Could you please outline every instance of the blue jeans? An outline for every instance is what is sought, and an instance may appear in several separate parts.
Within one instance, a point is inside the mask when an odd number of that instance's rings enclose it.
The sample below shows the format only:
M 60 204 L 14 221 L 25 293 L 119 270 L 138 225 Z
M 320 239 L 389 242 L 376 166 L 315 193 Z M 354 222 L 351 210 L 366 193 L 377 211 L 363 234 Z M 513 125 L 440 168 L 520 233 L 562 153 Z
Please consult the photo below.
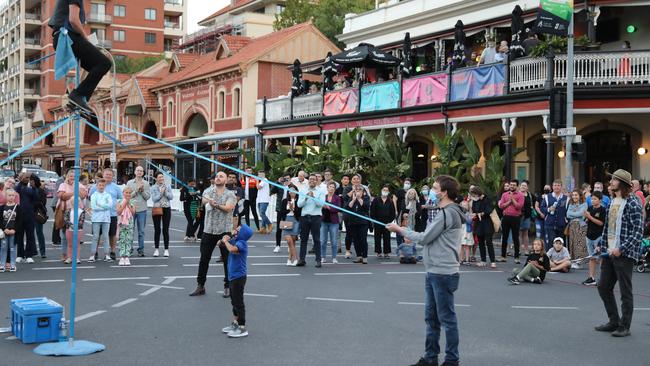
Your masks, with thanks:
M 557 229 L 553 227 L 545 227 L 546 236 L 545 247 L 545 251 L 547 251 L 551 248 L 553 247 L 553 240 L 557 237 L 562 237 L 564 240 L 564 228 L 558 229 Z
M 138 251 L 143 251 L 144 249 L 145 227 L 146 223 L 147 211 L 136 212 L 134 216 L 135 224 L 137 228 L 138 234 Z
M 43 256 L 46 254 L 45 239 L 43 229 L 43 224 L 41 224 L 37 222 L 35 222 L 35 228 L 37 240 L 38 242 L 40 255 Z
M 427 272 L 425 284 L 426 300 L 425 309 L 426 333 L 426 337 L 424 358 L 429 362 L 437 361 L 440 351 L 440 347 L 439 343 L 441 331 L 441 327 L 444 327 L 446 339 L 445 358 L 445 362 L 453 364 L 458 364 L 459 360 L 459 336 L 457 320 L 454 307 L 454 292 L 457 290 L 459 282 L 459 274 L 447 275 L 434 274 Z
M 328 238 L 328 234 L 332 244 L 332 258 L 335 259 L 336 258 L 338 249 L 339 225 L 338 223 L 328 223 L 322 222 L 320 228 L 321 250 L 321 257 L 324 258 L 326 257 L 326 253 Z
M 100 231 L 101 233 L 101 237 L 104 247 L 105 254 L 108 255 L 110 251 L 109 238 L 109 230 L 110 222 L 92 222 L 93 237 L 90 254 L 93 255 L 97 252 L 97 249 L 100 238 Z
M 67 257 L 67 249 L 68 245 L 67 240 L 66 231 L 65 229 L 61 229 L 60 231 L 59 229 L 61 241 L 61 247 L 62 255 L 65 257 Z
M 15 236 L 16 235 L 6 236 L 6 237 L 0 241 L 0 257 L 2 266 L 4 267 L 4 263 L 7 257 L 7 252 L 9 249 L 10 255 L 10 263 L 11 267 L 15 267 L 17 253 L 16 249 Z
M 545 238 L 544 221 L 543 220 L 538 218 L 538 219 L 535 220 L 536 230 L 535 229 L 536 238 L 540 238 L 543 239 Z
M 258 210 L 260 215 L 262 219 L 262 226 L 264 227 L 268 226 L 272 224 L 269 218 L 267 217 L 266 212 L 269 205 L 269 203 L 267 202 L 260 202 L 262 203 L 258 203 Z

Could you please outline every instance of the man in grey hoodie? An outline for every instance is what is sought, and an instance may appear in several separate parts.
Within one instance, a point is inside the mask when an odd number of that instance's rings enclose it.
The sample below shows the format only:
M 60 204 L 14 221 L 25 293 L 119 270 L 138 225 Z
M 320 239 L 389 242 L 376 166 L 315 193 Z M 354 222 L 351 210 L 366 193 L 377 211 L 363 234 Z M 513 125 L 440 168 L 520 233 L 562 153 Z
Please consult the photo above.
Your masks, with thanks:
M 433 186 L 433 190 L 439 203 L 440 210 L 424 233 L 416 232 L 392 223 L 387 226 L 388 230 L 398 233 L 414 242 L 419 242 L 423 247 L 423 260 L 426 271 L 425 289 L 426 293 L 425 315 L 426 325 L 426 338 L 424 355 L 414 366 L 437 366 L 440 349 L 439 342 L 441 330 L 441 325 L 445 330 L 446 339 L 445 360 L 442 366 L 457 366 L 459 362 L 459 354 L 458 350 L 459 338 L 457 320 L 454 308 L 454 292 L 458 289 L 459 277 L 459 248 L 462 241 L 464 224 L 464 213 L 462 208 L 454 202 L 460 194 L 460 186 L 457 180 L 451 176 L 441 175 L 436 178 Z

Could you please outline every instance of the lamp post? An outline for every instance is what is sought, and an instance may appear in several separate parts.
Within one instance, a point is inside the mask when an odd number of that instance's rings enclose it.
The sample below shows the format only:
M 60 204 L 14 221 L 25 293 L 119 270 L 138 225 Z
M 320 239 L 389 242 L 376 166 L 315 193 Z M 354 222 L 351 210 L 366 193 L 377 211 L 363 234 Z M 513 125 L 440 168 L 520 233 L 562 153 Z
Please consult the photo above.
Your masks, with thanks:
M 98 45 L 98 47 L 106 52 L 110 58 L 112 63 L 112 72 L 113 76 L 112 79 L 111 98 L 112 106 L 111 119 L 113 123 L 112 127 L 115 131 L 115 135 L 114 138 L 117 139 L 117 132 L 116 123 L 117 125 L 116 116 L 116 66 L 114 58 L 112 54 L 105 48 Z M 114 172 L 114 174 L 117 178 L 116 170 L 116 158 L 111 160 L 111 168 Z M 116 156 L 116 147 L 115 140 L 112 140 L 112 156 Z

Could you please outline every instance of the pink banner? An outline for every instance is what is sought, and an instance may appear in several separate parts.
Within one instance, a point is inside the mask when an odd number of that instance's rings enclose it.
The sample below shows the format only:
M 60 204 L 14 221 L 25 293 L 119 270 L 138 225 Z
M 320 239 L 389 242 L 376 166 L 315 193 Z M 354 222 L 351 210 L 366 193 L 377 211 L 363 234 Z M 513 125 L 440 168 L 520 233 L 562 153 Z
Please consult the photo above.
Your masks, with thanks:
M 327 92 L 324 97 L 323 112 L 324 116 L 348 114 L 356 113 L 359 99 L 358 96 L 358 89 L 347 88 L 349 89 L 338 90 Z
M 428 75 L 406 79 L 402 81 L 403 92 L 402 99 L 402 108 L 424 105 L 443 103 L 446 101 L 447 89 L 447 73 L 441 73 L 437 74 Z

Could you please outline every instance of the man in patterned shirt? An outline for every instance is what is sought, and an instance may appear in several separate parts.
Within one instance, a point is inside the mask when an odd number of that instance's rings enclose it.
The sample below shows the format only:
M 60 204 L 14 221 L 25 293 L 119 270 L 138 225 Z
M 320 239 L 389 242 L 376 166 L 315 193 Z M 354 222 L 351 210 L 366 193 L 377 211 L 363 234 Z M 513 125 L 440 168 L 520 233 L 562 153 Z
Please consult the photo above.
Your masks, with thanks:
M 596 331 L 610 332 L 615 337 L 622 337 L 629 336 L 633 309 L 632 275 L 634 266 L 640 257 L 643 228 L 643 207 L 632 191 L 632 178 L 630 172 L 620 169 L 611 174 L 610 189 L 614 194 L 605 216 L 603 235 L 597 250 L 604 255 L 601 264 L 601 275 L 598 285 L 598 291 L 606 310 L 609 319 L 608 323 L 595 327 Z M 621 318 L 619 315 L 613 288 L 618 280 L 621 297 Z
M 236 197 L 234 193 L 226 188 L 227 176 L 225 172 L 221 171 L 215 175 L 212 185 L 203 192 L 202 199 L 202 203 L 205 207 L 204 229 L 200 247 L 200 260 L 197 278 L 197 289 L 189 296 L 197 296 L 205 294 L 205 285 L 210 259 L 215 248 L 224 235 L 230 235 L 233 227 L 232 213 L 236 204 Z M 223 297 L 230 297 L 228 277 L 228 251 L 220 248 L 224 267 L 224 290 Z

